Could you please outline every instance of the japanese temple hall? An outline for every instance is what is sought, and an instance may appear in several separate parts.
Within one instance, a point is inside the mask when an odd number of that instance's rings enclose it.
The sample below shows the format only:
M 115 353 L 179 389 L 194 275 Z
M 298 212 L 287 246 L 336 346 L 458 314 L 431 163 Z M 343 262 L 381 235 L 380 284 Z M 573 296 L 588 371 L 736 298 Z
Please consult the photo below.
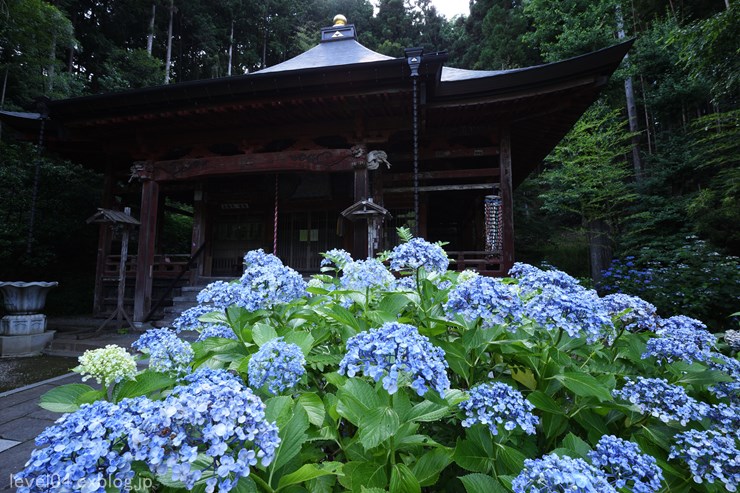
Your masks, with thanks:
M 132 234 L 131 254 L 126 265 L 129 304 L 136 322 L 147 319 L 160 294 L 176 277 L 181 285 L 202 286 L 216 278 L 238 277 L 245 251 L 261 248 L 277 255 L 284 263 L 305 274 L 319 272 L 320 252 L 343 247 L 357 259 L 396 245 L 396 228 L 403 225 L 430 241 L 444 240 L 454 269 L 473 268 L 487 275 L 505 275 L 514 261 L 512 191 L 554 148 L 596 98 L 629 49 L 630 42 L 554 63 L 503 71 L 464 70 L 445 66 L 446 54 L 411 48 L 393 58 L 374 52 L 357 42 L 355 28 L 338 15 L 333 26 L 321 29 L 321 43 L 294 58 L 253 73 L 47 102 L 41 114 L 2 113 L 3 122 L 21 138 L 37 142 L 40 122 L 44 123 L 44 146 L 54 152 L 105 174 L 102 208 L 117 211 L 129 206 L 140 225 Z M 98 316 L 111 312 L 118 276 L 120 240 L 108 225 L 100 225 L 94 310 Z M 174 212 L 187 216 L 193 225 L 189 251 L 171 251 L 163 239 L 165 216 Z

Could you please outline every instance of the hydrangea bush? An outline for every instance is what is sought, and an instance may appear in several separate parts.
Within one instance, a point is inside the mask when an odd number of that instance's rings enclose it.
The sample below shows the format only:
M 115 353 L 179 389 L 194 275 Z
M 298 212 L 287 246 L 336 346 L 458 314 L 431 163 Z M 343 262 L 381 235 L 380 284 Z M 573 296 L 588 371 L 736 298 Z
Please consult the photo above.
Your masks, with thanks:
M 615 294 L 602 297 L 562 272 L 517 263 L 508 278 L 498 279 L 448 271 L 443 249 L 420 238 L 410 239 L 377 259 L 355 260 L 340 249 L 325 253 L 322 272 L 307 282 L 272 255 L 256 250 L 245 255 L 245 274 L 237 281 L 212 283 L 200 294 L 199 305 L 183 313 L 172 328 L 146 332 L 134 346 L 150 366 L 137 370 L 133 355 L 120 348 L 97 350 L 82 356 L 79 371 L 103 386 L 74 384 L 54 389 L 42 397 L 42 407 L 66 414 L 39 436 L 27 466 L 15 476 L 20 491 L 307 492 L 399 493 L 428 491 L 481 493 L 586 492 L 735 492 L 740 482 L 740 373 L 735 333 L 719 342 L 701 321 L 682 316 L 661 319 L 653 305 L 633 295 Z M 196 342 L 181 339 L 182 330 L 197 330 Z

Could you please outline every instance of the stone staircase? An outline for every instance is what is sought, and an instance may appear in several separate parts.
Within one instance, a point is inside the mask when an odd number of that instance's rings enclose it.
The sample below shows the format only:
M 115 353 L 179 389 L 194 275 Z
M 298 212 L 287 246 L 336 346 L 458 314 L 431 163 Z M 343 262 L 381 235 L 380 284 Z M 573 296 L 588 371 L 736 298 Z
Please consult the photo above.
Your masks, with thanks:
M 206 285 L 201 285 L 199 286 L 187 286 L 180 288 L 180 294 L 172 298 L 172 305 L 164 308 L 164 316 L 162 319 L 151 322 L 156 327 L 169 327 L 182 312 L 198 304 L 197 299 L 197 295 Z

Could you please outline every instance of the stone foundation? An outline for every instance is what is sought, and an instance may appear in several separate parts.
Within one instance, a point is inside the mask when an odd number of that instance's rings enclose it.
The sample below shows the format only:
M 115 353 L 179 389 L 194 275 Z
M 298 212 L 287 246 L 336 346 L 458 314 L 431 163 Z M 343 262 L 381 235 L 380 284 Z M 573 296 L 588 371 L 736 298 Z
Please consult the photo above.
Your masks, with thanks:
M 42 314 L 30 314 L 28 315 L 7 315 L 0 319 L 0 335 L 12 336 L 23 335 L 39 334 L 43 333 L 46 328 L 46 316 Z
M 49 331 L 38 334 L 5 336 L 0 336 L 0 357 L 20 357 L 35 356 L 40 354 L 46 346 L 50 344 L 56 331 Z

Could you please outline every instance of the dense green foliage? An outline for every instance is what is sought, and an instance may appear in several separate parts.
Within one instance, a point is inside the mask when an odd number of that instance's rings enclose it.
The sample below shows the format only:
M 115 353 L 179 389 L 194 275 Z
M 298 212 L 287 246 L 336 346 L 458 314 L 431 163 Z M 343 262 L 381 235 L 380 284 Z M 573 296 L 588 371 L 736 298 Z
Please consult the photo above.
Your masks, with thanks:
M 51 428 L 22 475 L 28 481 L 72 469 L 75 462 L 87 464 L 81 480 L 105 470 L 109 481 L 130 462 L 134 485 L 148 483 L 150 491 L 209 491 L 218 480 L 220 492 L 296 492 L 419 493 L 423 491 L 476 493 L 594 491 L 592 479 L 563 468 L 552 470 L 550 488 L 537 489 L 522 484 L 535 460 L 550 454 L 591 462 L 605 479 L 603 493 L 632 491 L 681 493 L 734 491 L 740 479 L 737 462 L 737 382 L 740 363 L 698 321 L 681 316 L 662 321 L 651 306 L 634 297 L 600 298 L 563 273 L 518 265 L 515 279 L 485 279 L 469 271 L 458 274 L 437 263 L 435 247 L 416 238 L 386 255 L 392 267 L 403 260 L 430 268 L 402 268 L 398 280 L 375 259 L 353 262 L 344 251 L 326 252 L 335 263 L 311 280 L 306 294 L 286 303 L 270 303 L 293 289 L 290 272 L 269 254 L 248 252 L 244 277 L 230 284 L 214 282 L 200 294 L 206 304 L 176 327 L 200 331 L 199 340 L 189 345 L 168 328 L 148 330 L 133 346 L 147 353 L 150 368 L 137 372 L 134 358 L 116 345 L 86 353 L 76 371 L 96 378 L 103 388 L 73 383 L 44 394 L 40 406 L 52 411 L 73 413 L 65 419 L 79 425 L 68 433 L 59 424 Z M 249 413 L 277 424 L 280 446 L 263 451 L 265 460 L 235 467 L 232 457 L 260 448 L 254 436 L 235 438 L 233 398 L 257 395 L 265 406 Z M 191 387 L 214 396 L 206 403 L 176 400 Z M 87 419 L 104 429 L 93 438 L 106 441 L 86 450 Z M 604 464 L 600 445 L 611 440 L 616 445 L 611 463 Z M 128 423 L 128 428 L 105 429 L 118 419 Z M 400 250 L 414 243 L 413 256 Z M 701 438 L 694 448 L 683 442 Z M 220 387 L 238 389 L 236 396 Z
M 471 0 L 469 16 L 448 20 L 438 14 L 430 0 L 301 0 L 232 0 L 212 3 L 192 0 L 62 0 L 50 3 L 39 0 L 0 0 L 0 79 L 3 88 L 0 109 L 35 111 L 38 96 L 63 97 L 163 84 L 167 70 L 167 33 L 172 23 L 170 82 L 237 75 L 278 63 L 317 44 L 319 28 L 329 24 L 336 13 L 343 13 L 357 28 L 360 42 L 373 50 L 399 57 L 405 47 L 422 46 L 427 50 L 449 50 L 448 66 L 492 70 L 527 66 L 577 55 L 614 44 L 622 36 L 636 39 L 630 54 L 604 92 L 599 109 L 611 122 L 595 132 L 584 132 L 593 122 L 590 112 L 539 172 L 518 190 L 516 224 L 518 249 L 527 261 L 549 260 L 577 274 L 597 274 L 613 251 L 616 256 L 641 255 L 641 247 L 678 251 L 687 235 L 697 235 L 723 254 L 740 255 L 740 191 L 738 171 L 738 8 L 734 2 L 689 0 L 678 3 L 562 0 Z M 626 126 L 625 80 L 633 87 L 636 109 L 632 129 Z M 1 202 L 0 215 L 29 214 L 12 201 Z M 608 254 L 594 261 L 594 237 Z

